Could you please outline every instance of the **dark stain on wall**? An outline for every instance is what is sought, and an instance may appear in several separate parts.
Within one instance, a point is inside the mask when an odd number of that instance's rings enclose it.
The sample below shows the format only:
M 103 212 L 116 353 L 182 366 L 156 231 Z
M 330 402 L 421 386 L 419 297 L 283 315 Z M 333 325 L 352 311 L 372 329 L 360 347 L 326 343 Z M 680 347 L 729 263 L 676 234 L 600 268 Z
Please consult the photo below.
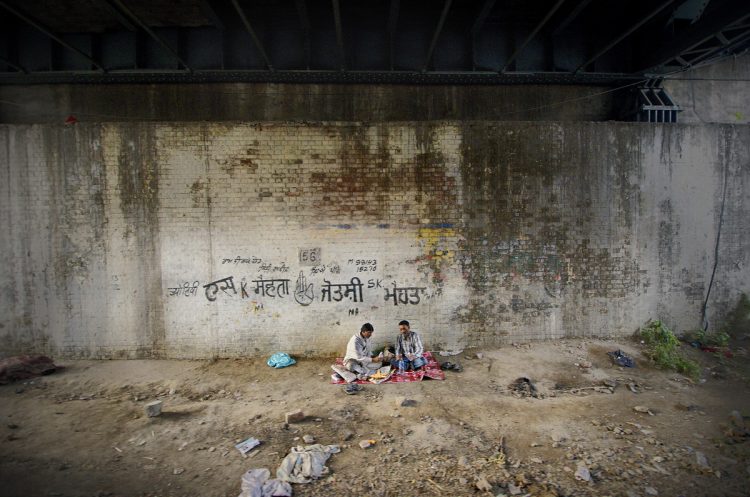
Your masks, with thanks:
M 156 141 L 153 126 L 145 124 L 136 126 L 123 126 L 119 128 L 120 137 L 119 152 L 117 161 L 118 183 L 120 194 L 120 204 L 127 226 L 124 236 L 134 248 L 135 254 L 133 265 L 137 278 L 140 283 L 132 298 L 138 302 L 137 308 L 144 314 L 144 319 L 136 319 L 133 321 L 148 323 L 143 329 L 135 330 L 143 336 L 139 341 L 143 345 L 135 352 L 138 357 L 162 357 L 165 350 L 165 329 L 162 302 L 152 297 L 162 293 L 162 289 L 159 236 L 158 202 L 159 172 Z
M 503 328 L 503 322 L 512 321 L 508 314 L 519 313 L 514 323 L 549 313 L 549 302 L 559 305 L 556 300 L 564 292 L 573 293 L 572 299 L 602 298 L 620 298 L 638 290 L 640 283 L 639 263 L 629 254 L 630 235 L 629 226 L 637 202 L 630 179 L 638 170 L 639 162 L 631 147 L 630 133 L 627 129 L 621 143 L 617 141 L 603 152 L 588 154 L 581 142 L 600 143 L 607 140 L 601 131 L 584 125 L 567 126 L 567 136 L 554 124 L 527 124 L 468 123 L 463 126 L 461 170 L 464 190 L 464 241 L 461 259 L 462 271 L 475 297 L 455 315 L 459 322 L 472 323 L 473 341 L 483 343 Z M 544 290 L 542 302 L 530 294 L 514 303 L 497 303 L 493 297 L 498 290 L 517 293 L 530 284 Z M 611 198 L 598 198 L 591 194 L 604 184 L 615 197 L 618 211 L 609 217 L 602 215 L 610 204 Z M 592 219 L 607 219 L 612 225 L 592 224 Z M 522 302 L 536 302 L 530 309 Z M 575 326 L 566 327 L 575 333 Z

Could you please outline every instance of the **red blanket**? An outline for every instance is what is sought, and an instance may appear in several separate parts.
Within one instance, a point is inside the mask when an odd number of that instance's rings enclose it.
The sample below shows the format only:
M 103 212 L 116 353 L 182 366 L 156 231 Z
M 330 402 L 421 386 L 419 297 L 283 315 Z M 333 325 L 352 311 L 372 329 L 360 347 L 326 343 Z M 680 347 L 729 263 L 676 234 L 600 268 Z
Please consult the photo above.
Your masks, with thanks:
M 402 372 L 394 371 L 390 378 L 382 383 L 420 382 L 424 377 L 441 381 L 445 379 L 445 373 L 441 370 L 439 365 L 430 352 L 424 352 L 423 357 L 428 361 L 422 371 L 414 371 Z M 332 374 L 332 384 L 346 384 L 343 378 L 336 374 Z M 336 365 L 343 366 L 343 358 L 336 358 Z M 366 380 L 357 380 L 353 383 L 366 384 L 372 383 Z

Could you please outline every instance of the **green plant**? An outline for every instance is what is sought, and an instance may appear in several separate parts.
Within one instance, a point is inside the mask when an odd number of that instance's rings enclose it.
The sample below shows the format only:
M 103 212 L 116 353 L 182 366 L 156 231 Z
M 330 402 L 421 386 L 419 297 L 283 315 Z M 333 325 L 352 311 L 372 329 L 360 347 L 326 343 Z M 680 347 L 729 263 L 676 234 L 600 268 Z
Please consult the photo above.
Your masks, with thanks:
M 696 380 L 700 374 L 700 366 L 696 363 L 680 355 L 678 349 L 680 342 L 671 330 L 659 320 L 650 322 L 640 330 L 640 335 L 643 341 L 646 346 L 645 355 L 651 359 L 659 368 L 666 369 L 675 370 Z
M 711 333 L 701 329 L 696 329 L 685 334 L 684 341 L 689 343 L 698 342 L 701 346 L 728 347 L 730 337 L 724 330 L 712 333 Z

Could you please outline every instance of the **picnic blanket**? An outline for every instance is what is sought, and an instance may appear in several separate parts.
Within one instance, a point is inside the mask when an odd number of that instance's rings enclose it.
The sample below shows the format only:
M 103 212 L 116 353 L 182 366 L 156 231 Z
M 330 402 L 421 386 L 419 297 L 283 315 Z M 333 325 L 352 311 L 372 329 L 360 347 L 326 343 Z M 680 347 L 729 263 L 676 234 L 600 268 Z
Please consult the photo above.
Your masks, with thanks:
M 445 374 L 440 368 L 439 364 L 430 352 L 424 352 L 423 357 L 428 361 L 422 371 L 408 371 L 404 372 L 394 371 L 392 375 L 382 383 L 420 382 L 424 377 L 441 381 L 445 379 Z M 345 384 L 347 383 L 339 374 L 333 374 L 331 384 Z M 356 380 L 352 383 L 365 384 L 370 384 L 369 380 Z M 343 358 L 336 358 L 336 366 L 343 366 Z

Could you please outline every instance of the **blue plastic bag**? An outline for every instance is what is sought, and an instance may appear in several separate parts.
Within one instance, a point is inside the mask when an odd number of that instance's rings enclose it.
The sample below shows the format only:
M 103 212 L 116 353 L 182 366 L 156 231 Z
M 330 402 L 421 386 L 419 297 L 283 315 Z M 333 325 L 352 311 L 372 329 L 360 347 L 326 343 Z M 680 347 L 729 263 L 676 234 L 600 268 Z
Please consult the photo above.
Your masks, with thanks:
M 276 368 L 282 368 L 293 365 L 297 362 L 286 353 L 275 353 L 267 360 L 267 365 Z

